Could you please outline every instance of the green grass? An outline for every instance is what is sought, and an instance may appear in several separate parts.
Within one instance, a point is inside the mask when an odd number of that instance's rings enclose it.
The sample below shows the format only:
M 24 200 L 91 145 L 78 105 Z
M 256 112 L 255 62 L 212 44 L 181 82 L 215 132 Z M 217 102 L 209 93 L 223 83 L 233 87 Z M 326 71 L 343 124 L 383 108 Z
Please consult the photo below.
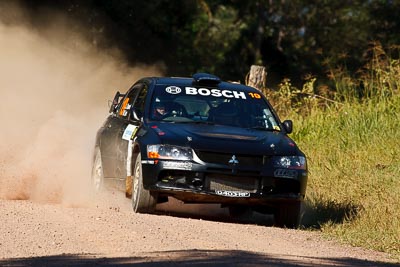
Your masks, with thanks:
M 398 80 L 400 72 L 400 61 L 388 58 L 380 47 L 373 51 L 371 61 L 356 77 L 351 77 L 343 71 L 337 70 L 330 73 L 333 86 L 321 85 L 316 89 L 315 78 L 309 79 L 301 89 L 293 87 L 288 80 L 284 80 L 278 91 L 265 91 L 266 94 L 282 119 L 292 119 L 294 123 L 294 131 L 291 135 L 308 157 L 309 178 L 303 222 L 305 229 L 318 229 L 326 236 L 353 245 L 389 253 L 400 261 L 400 84 Z
M 389 102 L 375 103 L 371 102 L 346 105 L 337 110 L 333 109 L 316 111 L 305 118 L 294 114 L 295 126 L 295 132 L 291 135 L 298 143 L 308 157 L 309 177 L 307 200 L 307 207 L 304 219 L 305 226 L 320 228 L 325 234 L 350 244 L 388 252 L 400 258 L 400 152 L 399 148 L 400 132 L 400 96 L 395 96 Z

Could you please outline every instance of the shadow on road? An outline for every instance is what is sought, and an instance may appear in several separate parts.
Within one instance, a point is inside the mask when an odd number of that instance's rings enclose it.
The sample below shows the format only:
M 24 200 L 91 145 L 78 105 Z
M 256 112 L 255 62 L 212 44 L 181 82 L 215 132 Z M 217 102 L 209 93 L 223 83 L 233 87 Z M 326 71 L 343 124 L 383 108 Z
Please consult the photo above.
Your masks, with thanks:
M 225 266 L 271 266 L 275 267 L 290 266 L 323 266 L 351 266 L 355 267 L 368 266 L 386 267 L 399 265 L 388 263 L 371 261 L 349 258 L 324 258 L 295 256 L 264 254 L 260 254 L 237 250 L 184 250 L 180 251 L 165 251 L 148 253 L 136 255 L 129 257 L 101 257 L 101 255 L 61 255 L 27 258 L 20 258 L 4 260 L 0 260 L 0 266 L 139 266 L 158 267 L 163 266 L 167 267 L 171 266 L 192 266 L 190 267 L 214 266 L 218 267 Z
M 274 216 L 271 214 L 263 214 L 255 212 L 250 216 L 247 215 L 233 218 L 229 215 L 228 208 L 221 208 L 219 204 L 185 204 L 180 201 L 170 197 L 168 203 L 157 204 L 156 215 L 206 220 L 213 221 L 246 224 L 254 224 L 266 226 L 274 226 Z M 357 217 L 363 207 L 350 202 L 343 203 L 315 196 L 306 200 L 303 205 L 302 214 L 302 218 L 300 226 L 301 229 L 320 229 L 321 225 L 327 222 L 338 224 L 351 220 Z M 109 193 L 115 198 L 113 203 L 116 207 L 123 204 L 122 210 L 131 211 L 131 200 L 123 198 L 121 192 L 117 191 Z M 108 201 L 106 205 L 110 205 Z M 108 200 L 111 198 L 105 198 Z
M 187 218 L 205 220 L 223 222 L 246 224 L 254 224 L 268 226 L 274 226 L 274 220 L 273 215 L 263 214 L 255 212 L 251 214 L 246 214 L 242 216 L 232 217 L 229 214 L 228 208 L 221 208 L 219 204 L 184 204 L 181 202 L 174 199 L 170 199 L 168 203 L 158 205 L 155 213 L 158 215 L 164 215 L 183 218 Z
M 228 208 L 222 208 L 217 204 L 184 204 L 176 200 L 172 199 L 167 203 L 158 205 L 157 207 L 156 214 L 185 218 L 199 219 L 206 220 L 224 222 L 246 224 L 254 224 L 266 226 L 274 226 L 274 216 L 271 214 L 263 214 L 254 212 L 250 215 L 235 217 L 229 216 Z M 313 202 L 307 201 L 303 204 L 300 228 L 305 229 L 319 229 L 321 225 L 327 222 L 339 224 L 353 219 L 356 218 L 362 208 L 351 203 L 340 203 L 332 201 L 326 201 L 318 200 Z
M 304 214 L 302 220 L 302 226 L 305 228 L 314 228 L 319 229 L 324 223 L 328 222 L 336 224 L 340 224 L 346 221 L 350 221 L 356 218 L 363 207 L 350 202 L 340 202 L 332 200 L 323 199 L 317 198 L 319 199 L 313 198 L 315 199 L 305 201 L 303 206 Z

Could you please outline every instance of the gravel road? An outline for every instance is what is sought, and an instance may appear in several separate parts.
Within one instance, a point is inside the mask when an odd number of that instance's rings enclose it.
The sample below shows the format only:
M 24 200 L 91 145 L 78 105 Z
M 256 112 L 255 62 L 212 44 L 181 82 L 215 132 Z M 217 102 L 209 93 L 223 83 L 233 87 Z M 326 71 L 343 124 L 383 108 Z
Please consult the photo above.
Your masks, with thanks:
M 228 216 L 226 210 L 212 205 L 184 205 L 176 201 L 158 206 L 158 212 L 154 215 L 132 213 L 130 200 L 125 198 L 121 192 L 108 192 L 97 196 L 83 205 L 32 202 L 28 200 L 0 200 L 1 219 L 0 230 L 0 266 L 143 266 L 320 266 L 397 266 L 386 254 L 340 245 L 332 241 L 324 240 L 317 231 L 281 229 L 272 226 L 272 218 L 264 215 L 256 215 L 243 221 L 233 221 Z

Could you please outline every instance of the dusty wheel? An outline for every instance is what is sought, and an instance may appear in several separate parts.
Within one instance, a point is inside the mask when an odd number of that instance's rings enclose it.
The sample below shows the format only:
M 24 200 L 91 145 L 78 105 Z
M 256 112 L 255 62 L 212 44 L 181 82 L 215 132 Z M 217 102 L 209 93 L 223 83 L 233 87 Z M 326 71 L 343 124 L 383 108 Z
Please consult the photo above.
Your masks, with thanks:
M 125 182 L 125 194 L 126 198 L 131 198 L 132 196 L 132 184 L 133 186 L 132 176 L 127 176 Z
M 279 205 L 275 213 L 274 214 L 275 220 L 275 224 L 279 227 L 294 228 L 298 228 L 300 221 L 301 202 L 298 202 L 294 203 L 287 203 Z
M 93 188 L 95 192 L 99 192 L 103 190 L 104 186 L 104 179 L 102 162 L 101 157 L 101 152 L 100 150 L 97 146 L 95 149 L 95 155 L 92 167 L 91 179 L 91 183 Z
M 136 159 L 134 170 L 133 178 L 132 201 L 132 205 L 134 212 L 139 213 L 150 213 L 154 212 L 157 201 L 157 193 L 144 189 L 143 184 L 141 157 L 140 152 Z

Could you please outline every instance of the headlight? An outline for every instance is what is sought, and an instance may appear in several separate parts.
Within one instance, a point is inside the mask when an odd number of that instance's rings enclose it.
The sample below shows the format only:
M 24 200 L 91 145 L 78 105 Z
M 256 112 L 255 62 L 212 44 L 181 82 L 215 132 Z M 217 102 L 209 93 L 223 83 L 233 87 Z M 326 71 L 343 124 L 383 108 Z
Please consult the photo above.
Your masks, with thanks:
M 282 168 L 295 169 L 301 169 L 305 170 L 307 167 L 306 158 L 302 156 L 282 156 L 278 157 L 274 157 L 273 159 L 273 163 L 274 167 Z
M 175 146 L 167 145 L 148 145 L 147 148 L 147 154 L 148 158 L 155 159 L 164 159 L 183 160 L 191 160 L 193 157 L 192 149 L 191 148 Z

